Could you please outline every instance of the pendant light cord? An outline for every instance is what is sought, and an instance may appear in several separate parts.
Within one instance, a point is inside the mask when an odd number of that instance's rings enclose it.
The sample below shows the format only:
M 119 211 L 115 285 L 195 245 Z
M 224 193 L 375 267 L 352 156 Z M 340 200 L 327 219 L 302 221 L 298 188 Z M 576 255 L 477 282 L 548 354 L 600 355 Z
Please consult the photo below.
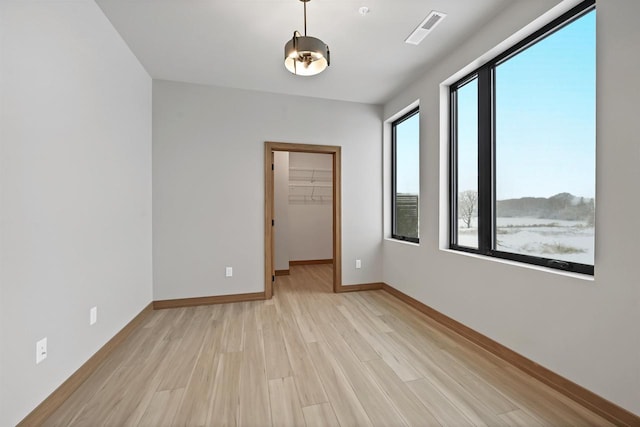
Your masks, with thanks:
M 304 32 L 305 38 L 307 35 L 307 28 L 306 11 L 306 7 L 307 1 L 305 1 L 303 0 L 304 6 Z

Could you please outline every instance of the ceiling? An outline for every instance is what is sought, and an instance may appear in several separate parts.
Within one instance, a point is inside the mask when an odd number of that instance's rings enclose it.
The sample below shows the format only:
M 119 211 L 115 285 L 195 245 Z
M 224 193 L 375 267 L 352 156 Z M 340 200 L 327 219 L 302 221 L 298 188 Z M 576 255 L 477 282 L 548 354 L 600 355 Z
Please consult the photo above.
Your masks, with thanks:
M 313 0 L 307 3 L 308 35 L 322 39 L 331 49 L 331 66 L 320 75 L 309 77 L 294 76 L 284 68 L 284 46 L 295 30 L 303 31 L 303 3 L 297 0 L 96 0 L 99 6 L 153 78 L 237 88 L 377 104 L 384 102 L 431 66 L 434 62 L 474 33 L 500 11 L 513 2 L 534 0 Z M 449 15 L 417 46 L 403 43 L 407 37 L 432 9 Z M 357 10 L 362 6 L 369 7 L 370 13 L 362 16 Z

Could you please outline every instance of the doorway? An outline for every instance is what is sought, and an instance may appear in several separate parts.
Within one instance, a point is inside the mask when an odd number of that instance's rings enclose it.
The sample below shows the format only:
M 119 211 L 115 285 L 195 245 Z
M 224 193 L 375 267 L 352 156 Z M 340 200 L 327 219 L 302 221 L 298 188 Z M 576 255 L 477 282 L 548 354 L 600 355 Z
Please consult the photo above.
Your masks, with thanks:
M 274 189 L 274 153 L 279 152 L 328 154 L 332 155 L 332 209 L 333 231 L 332 236 L 333 292 L 338 292 L 342 291 L 341 278 L 341 147 L 333 146 L 271 142 L 265 142 L 265 223 L 265 298 L 270 299 L 273 295 L 273 284 L 275 280 L 275 247 L 274 228 L 276 219 L 274 215 L 275 198 Z

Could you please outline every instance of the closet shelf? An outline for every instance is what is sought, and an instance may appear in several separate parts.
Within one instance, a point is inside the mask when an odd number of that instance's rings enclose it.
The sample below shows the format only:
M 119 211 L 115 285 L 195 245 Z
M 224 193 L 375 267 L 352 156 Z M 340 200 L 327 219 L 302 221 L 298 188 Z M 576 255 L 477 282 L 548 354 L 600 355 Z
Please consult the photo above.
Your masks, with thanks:
M 290 182 L 288 187 L 308 187 L 327 188 L 331 188 L 333 187 L 331 183 L 316 183 L 302 182 L 298 182 L 294 183 Z
M 292 205 L 298 204 L 313 205 L 313 204 L 317 205 L 332 204 L 332 196 L 319 196 L 293 195 L 289 195 L 289 204 Z
M 333 174 L 331 169 L 313 168 L 299 168 L 291 167 L 289 170 L 289 204 L 327 204 L 332 203 L 333 197 Z
M 331 183 L 333 179 L 332 169 L 310 168 L 289 168 L 289 177 L 290 181 L 296 181 L 319 182 L 327 182 Z

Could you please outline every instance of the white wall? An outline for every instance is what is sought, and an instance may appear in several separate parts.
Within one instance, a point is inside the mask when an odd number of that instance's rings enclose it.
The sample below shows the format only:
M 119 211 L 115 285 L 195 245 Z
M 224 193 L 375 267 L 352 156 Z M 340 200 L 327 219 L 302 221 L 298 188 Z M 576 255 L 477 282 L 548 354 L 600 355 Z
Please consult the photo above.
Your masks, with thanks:
M 289 152 L 274 152 L 274 218 L 276 219 L 274 229 L 274 270 L 288 270 L 290 257 L 289 254 L 289 203 L 288 199 L 289 189 Z
M 265 141 L 274 141 L 342 146 L 343 208 L 343 281 L 345 285 L 380 281 L 382 276 L 381 265 L 382 194 L 380 185 L 381 167 L 381 107 L 369 105 L 154 80 L 153 121 L 153 154 L 154 300 L 258 292 L 264 291 L 264 180 L 263 161 Z M 234 266 L 234 277 L 224 278 L 224 266 Z M 363 258 L 363 268 L 355 271 L 354 260 Z
M 332 212 L 333 208 L 331 200 L 320 203 L 295 203 L 289 205 L 289 252 L 291 260 L 317 260 L 333 258 L 333 217 Z M 305 153 L 290 153 L 290 167 L 295 168 L 332 170 L 333 156 L 329 154 Z M 330 193 L 330 189 L 321 189 L 320 194 Z M 331 184 L 330 182 L 320 184 Z
M 384 240 L 384 281 L 404 292 L 552 370 L 631 411 L 640 414 L 640 282 L 637 271 L 640 228 L 634 225 L 635 215 L 640 209 L 637 185 L 640 180 L 640 147 L 637 142 L 640 128 L 636 98 L 629 95 L 640 93 L 638 46 L 640 42 L 640 30 L 635 19 L 640 13 L 640 3 L 635 0 L 597 0 L 598 81 L 597 132 L 597 208 L 595 277 L 592 281 L 440 250 L 440 233 L 447 228 L 447 215 L 441 209 L 446 202 L 447 178 L 443 171 L 446 161 L 446 144 L 441 144 L 442 119 L 440 107 L 441 83 L 544 12 L 544 4 L 536 2 L 516 2 L 476 35 L 385 106 L 384 117 L 388 117 L 419 97 L 421 112 L 421 233 L 419 246 Z
M 15 425 L 66 379 L 151 301 L 151 79 L 93 1 L 16 1 L 0 3 L 1 74 L 0 179 L 0 264 L 0 320 L 0 426 Z M 44 337 L 48 337 L 49 357 L 36 367 L 35 360 L 35 342 Z M 89 308 L 98 305 L 98 323 L 89 327 Z

